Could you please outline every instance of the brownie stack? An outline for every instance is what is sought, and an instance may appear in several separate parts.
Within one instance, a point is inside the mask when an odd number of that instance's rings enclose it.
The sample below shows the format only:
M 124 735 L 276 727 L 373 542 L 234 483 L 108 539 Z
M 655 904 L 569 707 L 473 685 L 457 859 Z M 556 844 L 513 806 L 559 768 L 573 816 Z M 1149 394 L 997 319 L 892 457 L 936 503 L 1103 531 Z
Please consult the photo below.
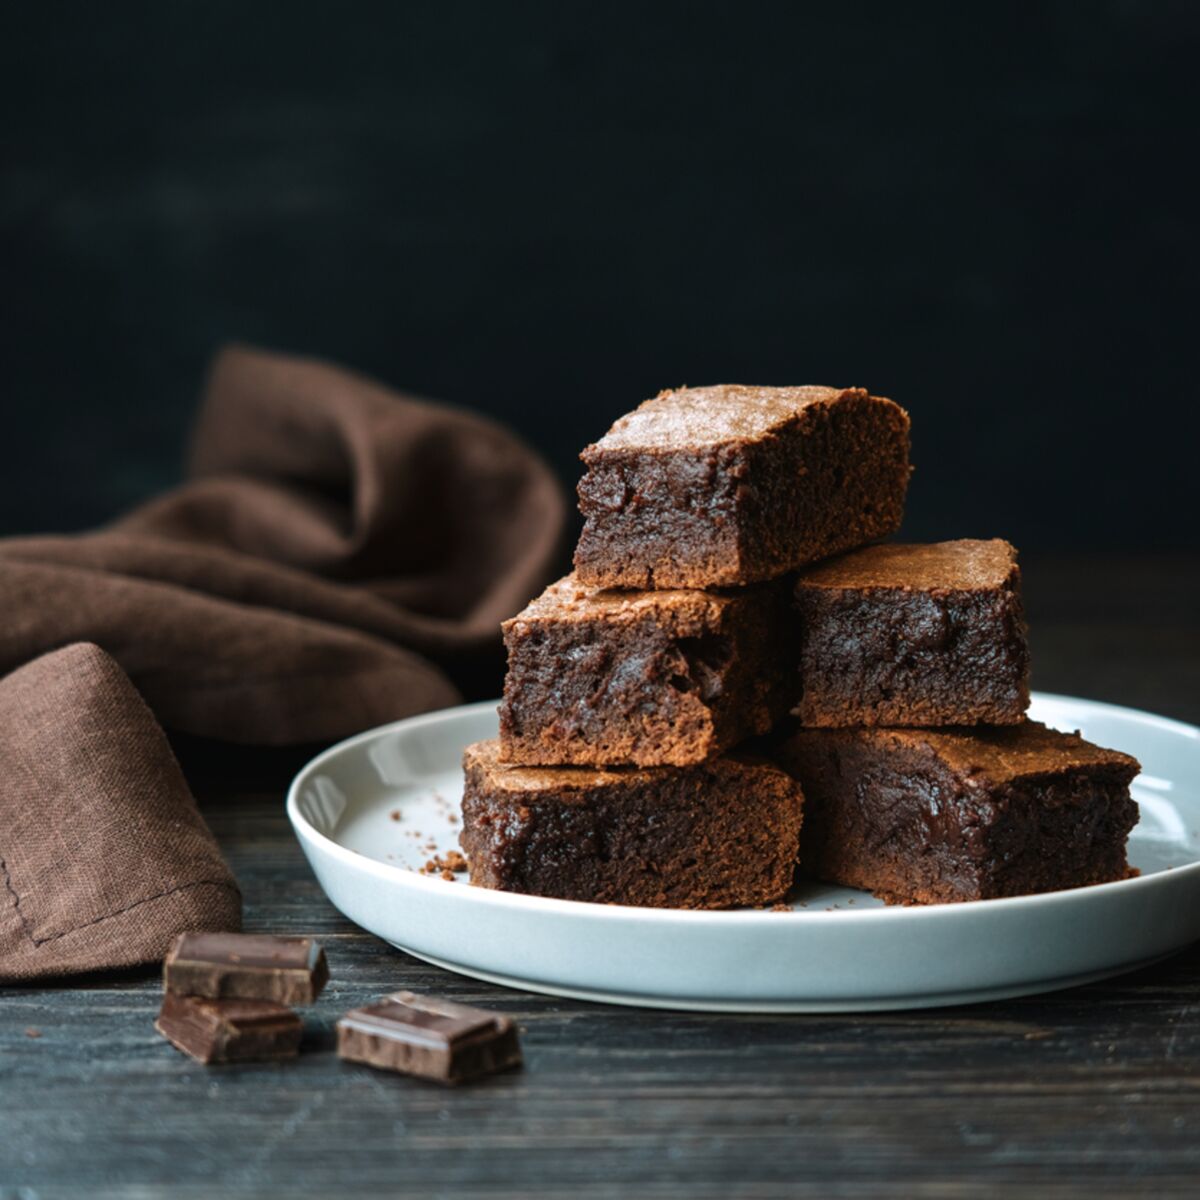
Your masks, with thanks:
M 1070 886 L 1123 876 L 1125 838 L 1137 814 L 1127 792 L 1136 762 L 1027 721 L 1028 662 L 1015 553 L 1005 542 L 953 542 L 930 546 L 871 545 L 899 528 L 909 473 L 909 416 L 893 402 L 858 389 L 720 387 L 665 391 L 626 416 L 582 456 L 588 470 L 578 489 L 585 521 L 572 575 L 560 580 L 503 627 L 509 660 L 498 739 L 467 748 L 462 840 L 474 884 L 546 896 L 637 905 L 704 908 L 771 904 L 788 892 L 798 858 L 811 873 L 907 903 L 958 900 Z
M 874 545 L 801 572 L 793 588 L 800 641 L 796 726 L 775 749 L 776 759 L 802 782 L 809 804 L 802 866 L 819 878 L 868 890 L 891 903 L 928 903 L 995 898 L 1111 881 L 1127 875 L 1126 840 L 1138 816 L 1128 787 L 1139 766 L 1132 758 L 1027 720 L 1030 663 L 1015 549 L 1006 542 L 962 540 L 930 545 Z

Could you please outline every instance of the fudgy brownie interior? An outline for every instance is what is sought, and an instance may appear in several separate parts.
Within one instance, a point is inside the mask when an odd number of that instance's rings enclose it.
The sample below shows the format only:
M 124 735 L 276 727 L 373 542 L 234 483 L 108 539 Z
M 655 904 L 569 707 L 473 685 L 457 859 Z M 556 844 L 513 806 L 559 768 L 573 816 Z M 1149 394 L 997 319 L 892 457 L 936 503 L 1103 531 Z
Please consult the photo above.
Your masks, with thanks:
M 803 724 L 811 726 L 885 725 L 890 726 L 1005 724 L 1020 722 L 1029 702 L 1029 655 L 1016 551 L 1002 540 L 961 540 L 927 545 L 890 544 L 868 547 L 809 569 L 799 576 L 795 591 L 800 647 L 799 700 L 794 712 Z
M 663 392 L 614 424 L 608 434 L 581 454 L 588 470 L 578 488 L 585 525 L 574 557 L 579 580 L 595 587 L 698 588 L 746 584 L 776 577 L 812 561 L 888 535 L 899 527 L 908 479 L 909 418 L 900 406 L 862 390 L 817 387 L 781 388 L 725 385 Z
M 1012 896 L 1117 880 L 1127 875 L 1126 840 L 1138 816 L 1128 788 L 1139 767 L 1135 759 L 1028 721 L 1016 726 L 967 730 L 891 729 L 800 729 L 779 747 L 776 758 L 799 779 L 807 797 L 803 869 L 819 878 L 868 890 L 890 902 L 919 904 Z
M 553 585 L 504 628 L 509 664 L 501 709 L 501 749 L 505 761 L 547 765 L 686 765 L 707 759 L 749 736 L 766 732 L 790 702 L 783 689 L 791 681 L 786 649 L 785 589 L 772 583 L 736 592 L 620 592 L 586 588 L 571 575 Z
M 570 899 L 654 907 L 717 908 L 772 903 L 790 888 L 797 857 L 803 806 L 802 790 L 792 777 L 772 764 L 723 757 L 690 768 L 607 769 L 511 767 L 500 762 L 498 741 L 470 746 L 464 754 L 465 786 L 460 842 L 471 863 L 471 883 L 509 891 Z

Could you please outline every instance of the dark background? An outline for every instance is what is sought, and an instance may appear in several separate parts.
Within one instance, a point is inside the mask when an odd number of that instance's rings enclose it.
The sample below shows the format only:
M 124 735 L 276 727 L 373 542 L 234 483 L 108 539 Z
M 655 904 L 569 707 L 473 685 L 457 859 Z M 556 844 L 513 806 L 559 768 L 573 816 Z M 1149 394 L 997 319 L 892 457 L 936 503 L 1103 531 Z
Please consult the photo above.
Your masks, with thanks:
M 664 385 L 726 381 L 861 384 L 903 402 L 914 414 L 916 466 L 906 532 L 915 537 L 1005 534 L 1027 550 L 1195 548 L 1195 336 L 1198 5 L 1161 3 L 1002 5 L 431 4 L 261 5 L 205 3 L 9 6 L 0 43 L 6 121 L 0 179 L 4 435 L 0 445 L 0 533 L 87 527 L 177 479 L 184 438 L 209 354 L 229 338 L 341 360 L 402 388 L 491 412 L 516 426 L 574 484 L 577 451 L 622 412 Z

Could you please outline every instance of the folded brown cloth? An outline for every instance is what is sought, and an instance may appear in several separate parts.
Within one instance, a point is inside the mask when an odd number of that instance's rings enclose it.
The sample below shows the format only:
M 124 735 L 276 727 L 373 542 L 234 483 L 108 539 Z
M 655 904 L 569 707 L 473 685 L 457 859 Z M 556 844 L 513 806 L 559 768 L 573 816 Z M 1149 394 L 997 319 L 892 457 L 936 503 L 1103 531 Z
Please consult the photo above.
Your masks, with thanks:
M 379 723 L 458 702 L 462 691 L 492 693 L 499 687 L 499 622 L 519 610 L 552 575 L 567 515 L 561 489 L 545 464 L 510 433 L 480 416 L 407 397 L 334 366 L 236 347 L 216 359 L 195 431 L 188 482 L 100 531 L 79 536 L 15 538 L 0 543 L 0 675 L 71 643 L 95 643 L 122 667 L 163 726 L 171 731 L 253 745 L 282 746 L 333 740 Z M 78 843 L 56 841 L 58 777 L 30 764 L 22 789 L 0 799 L 0 857 L 13 875 L 11 914 L 0 892 L 0 931 L 23 930 L 25 943 L 0 939 L 0 980 L 27 976 L 29 945 L 37 948 L 38 974 L 146 961 L 183 928 L 199 927 L 176 881 L 216 878 L 211 839 L 192 843 L 187 873 L 152 839 L 96 892 L 87 881 L 102 863 L 101 840 L 81 837 Z M 36 663 L 38 687 L 57 677 L 64 691 L 35 728 L 15 702 L 0 717 L 0 762 L 44 738 L 76 753 L 91 667 L 81 683 L 79 649 Z M 136 773 L 121 782 L 119 807 L 110 788 L 94 788 L 92 821 L 108 806 L 127 827 L 130 812 L 155 812 L 161 798 Z M 150 926 L 139 940 L 124 939 L 120 909 Z M 90 743 L 124 737 L 120 723 L 87 734 Z M 60 873 L 64 853 L 88 859 L 76 875 Z M 8 693 L 31 687 L 23 670 L 4 682 Z M 88 954 L 74 952 L 76 932 L 89 927 Z M 85 790 L 89 758 L 77 762 Z
M 460 697 L 451 677 L 477 687 L 479 662 L 497 663 L 498 622 L 517 612 L 546 580 L 564 528 L 566 509 L 560 487 L 544 463 L 506 431 L 479 416 L 407 398 L 339 368 L 245 349 L 232 349 L 217 358 L 194 436 L 190 482 L 98 532 L 78 537 L 36 537 L 0 541 L 0 610 L 11 617 L 0 626 L 0 674 L 51 648 L 82 640 L 97 642 L 123 666 L 163 724 L 173 730 L 248 744 L 282 745 L 335 739 L 381 722 L 455 703 Z
M 238 928 L 241 896 L 199 814 L 166 739 L 144 702 L 114 661 L 95 645 L 80 644 L 43 656 L 0 681 L 0 982 L 131 965 L 162 958 L 178 930 Z

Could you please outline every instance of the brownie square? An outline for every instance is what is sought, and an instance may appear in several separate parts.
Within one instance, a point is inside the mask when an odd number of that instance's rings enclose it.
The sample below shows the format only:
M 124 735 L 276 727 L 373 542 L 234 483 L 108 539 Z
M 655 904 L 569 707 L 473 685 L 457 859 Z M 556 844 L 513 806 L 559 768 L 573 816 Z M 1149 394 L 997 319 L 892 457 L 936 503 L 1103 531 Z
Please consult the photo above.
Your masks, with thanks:
M 910 726 L 1009 724 L 1021 721 L 1029 702 L 1029 653 L 1015 549 L 1005 541 L 960 540 L 928 545 L 887 544 L 865 548 L 803 572 L 796 583 L 795 598 L 799 619 L 800 699 L 793 711 L 805 726 L 891 725 Z
M 742 585 L 774 578 L 814 561 L 886 536 L 899 528 L 909 475 L 909 416 L 896 404 L 858 388 L 721 386 L 664 391 L 617 421 L 602 439 L 582 452 L 587 471 L 578 488 L 585 524 L 574 560 L 580 582 L 593 586 L 662 589 Z
M 460 844 L 469 858 L 471 883 L 489 888 L 566 899 L 641 906 L 710 909 L 773 903 L 789 890 L 796 864 L 803 807 L 802 789 L 787 773 L 768 763 L 723 757 L 689 768 L 664 767 L 617 770 L 503 765 L 497 740 L 469 746 L 464 755 L 465 786 Z
M 501 754 L 504 761 L 545 765 L 689 765 L 710 758 L 747 737 L 766 732 L 790 704 L 783 687 L 792 681 L 781 644 L 789 631 L 785 588 L 771 583 L 734 592 L 667 591 L 627 592 L 587 588 L 572 575 L 553 584 L 520 614 L 503 625 L 509 665 L 500 713 Z
M 1126 878 L 1126 840 L 1139 815 L 1128 786 L 1140 768 L 1135 759 L 1030 721 L 1013 726 L 975 729 L 802 729 L 789 736 L 775 756 L 801 783 L 807 800 L 802 869 L 819 878 L 870 891 L 890 903 L 919 904 L 985 899 L 1057 890 Z

